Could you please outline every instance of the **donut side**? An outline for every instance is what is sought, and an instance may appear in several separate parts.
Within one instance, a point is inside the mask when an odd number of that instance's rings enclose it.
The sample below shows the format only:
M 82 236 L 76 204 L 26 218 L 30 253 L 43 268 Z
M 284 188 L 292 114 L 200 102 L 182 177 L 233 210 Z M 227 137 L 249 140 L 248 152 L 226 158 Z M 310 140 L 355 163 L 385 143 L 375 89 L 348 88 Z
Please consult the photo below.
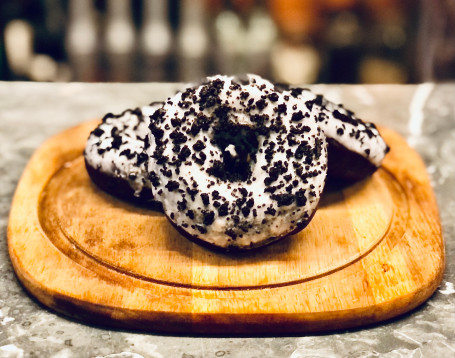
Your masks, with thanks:
M 334 181 L 335 180 L 341 180 L 347 182 L 354 182 L 362 180 L 372 175 L 378 168 L 377 166 L 363 156 L 347 148 L 331 138 L 327 138 L 328 148 L 328 180 Z
M 149 208 L 149 209 L 162 212 L 162 204 L 158 201 L 153 200 L 153 194 L 150 188 L 144 188 L 138 195 L 128 182 L 119 176 L 115 176 L 93 168 L 92 166 L 85 161 L 86 169 L 89 176 L 93 183 L 99 188 L 105 192 L 119 199 L 142 206 Z

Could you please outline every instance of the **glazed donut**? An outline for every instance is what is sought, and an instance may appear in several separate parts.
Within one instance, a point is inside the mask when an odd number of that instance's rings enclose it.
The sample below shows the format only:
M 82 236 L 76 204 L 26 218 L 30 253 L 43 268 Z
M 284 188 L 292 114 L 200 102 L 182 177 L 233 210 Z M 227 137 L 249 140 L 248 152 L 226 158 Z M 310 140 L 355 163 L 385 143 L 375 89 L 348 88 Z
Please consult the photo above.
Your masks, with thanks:
M 153 208 L 161 205 L 155 201 L 147 173 L 147 163 L 148 157 L 145 150 L 148 145 L 148 136 L 150 117 L 164 103 L 156 102 L 150 105 L 135 109 L 129 109 L 118 115 L 106 114 L 101 122 L 91 133 L 86 143 L 84 154 L 85 164 L 89 175 L 94 183 L 100 188 L 108 193 L 124 200 L 150 204 Z
M 165 214 L 186 237 L 224 250 L 247 249 L 261 246 L 303 229 L 311 219 L 316 209 L 325 183 L 327 168 L 327 153 L 325 136 L 317 123 L 315 116 L 293 96 L 275 91 L 273 84 L 257 76 L 249 75 L 244 78 L 221 76 L 209 77 L 206 83 L 196 87 L 190 87 L 171 98 L 151 116 L 149 139 L 150 146 L 146 150 L 149 156 L 148 166 L 150 182 L 157 199 L 162 202 Z
M 318 123 L 327 138 L 328 146 L 328 179 L 342 180 L 351 182 L 364 179 L 372 174 L 380 167 L 383 160 L 389 149 L 387 145 L 374 124 L 369 122 L 365 122 L 355 116 L 353 112 L 344 108 L 343 106 L 329 101 L 321 95 L 313 94 L 310 90 L 302 88 L 291 88 L 285 85 L 276 85 L 276 90 L 288 93 L 301 100 L 309 110 L 315 111 L 318 119 Z

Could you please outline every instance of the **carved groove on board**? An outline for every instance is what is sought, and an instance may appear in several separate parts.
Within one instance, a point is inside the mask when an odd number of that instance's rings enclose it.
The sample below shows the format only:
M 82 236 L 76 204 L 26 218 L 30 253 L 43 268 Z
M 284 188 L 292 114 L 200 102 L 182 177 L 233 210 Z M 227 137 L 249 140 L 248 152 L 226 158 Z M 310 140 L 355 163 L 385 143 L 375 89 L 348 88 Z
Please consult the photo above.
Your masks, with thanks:
M 381 179 L 377 179 L 378 184 L 384 184 L 388 191 L 392 191 L 391 197 L 398 198 L 391 209 L 390 220 L 383 234 L 372 240 L 358 252 L 334 264 L 311 273 L 301 272 L 301 275 L 285 281 L 244 285 L 219 285 L 215 282 L 211 282 L 205 285 L 194 283 L 179 282 L 159 279 L 136 272 L 107 261 L 101 256 L 91 252 L 82 246 L 78 240 L 66 231 L 58 214 L 53 211 L 56 202 L 58 203 L 58 198 L 63 182 L 76 182 L 66 178 L 76 172 L 78 177 L 83 170 L 83 158 L 79 157 L 67 163 L 54 174 L 45 187 L 40 197 L 39 218 L 43 232 L 54 245 L 58 249 L 67 256 L 73 255 L 72 259 L 94 272 L 98 272 L 98 265 L 135 279 L 130 282 L 134 283 L 139 280 L 183 288 L 229 290 L 258 289 L 287 286 L 301 283 L 319 278 L 342 269 L 361 259 L 373 250 L 388 234 L 390 230 L 401 230 L 394 227 L 396 221 L 408 220 L 409 210 L 405 191 L 392 173 L 383 168 L 375 175 Z M 70 190 L 79 189 L 85 196 L 96 195 L 106 195 L 89 182 L 89 178 L 85 179 L 75 186 L 70 186 Z M 79 259 L 71 252 L 75 249 L 79 250 L 82 255 L 86 256 L 83 260 Z M 254 252 L 243 254 L 245 260 L 262 252 L 257 249 L 258 253 Z M 223 255 L 224 259 L 232 258 L 232 265 L 236 265 L 235 256 Z M 146 215 L 151 215 L 152 219 L 157 215 L 153 212 L 144 209 Z M 118 205 L 125 205 L 130 210 L 137 210 L 120 201 L 116 201 Z M 337 194 L 343 197 L 350 196 L 344 190 Z M 97 205 L 96 210 L 102 212 L 107 208 Z M 263 250 L 268 250 L 273 256 L 274 245 Z M 317 253 L 322 256 L 326 254 L 322 247 Z M 292 237 L 287 240 L 304 240 L 305 238 Z M 354 245 L 357 239 L 352 236 L 350 245 Z M 52 186 L 53 178 L 59 178 L 56 185 Z M 319 211 L 324 211 L 326 206 L 331 206 L 326 203 Z M 72 212 L 78 211 L 77 206 L 72 209 Z M 84 227 L 77 226 L 82 233 Z M 103 245 L 104 241 L 100 240 L 99 245 Z M 65 213 L 59 213 L 64 216 L 70 216 Z M 181 240 L 188 244 L 182 236 Z M 103 253 L 109 252 L 107 247 Z M 114 199 L 108 196 L 108 200 Z M 160 220 L 166 220 L 162 216 Z M 191 242 L 192 246 L 197 245 Z

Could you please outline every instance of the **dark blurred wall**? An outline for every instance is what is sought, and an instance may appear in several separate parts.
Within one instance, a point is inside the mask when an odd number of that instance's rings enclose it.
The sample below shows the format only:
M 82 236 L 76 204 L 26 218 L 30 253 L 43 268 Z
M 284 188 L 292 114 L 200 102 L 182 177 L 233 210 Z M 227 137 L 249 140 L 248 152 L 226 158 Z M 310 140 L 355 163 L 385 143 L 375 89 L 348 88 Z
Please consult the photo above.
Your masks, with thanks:
M 455 0 L 319 0 L 121 0 L 2 0 L 0 4 L 0 80 L 69 81 L 121 81 L 138 82 L 161 81 L 191 81 L 208 74 L 221 73 L 255 72 L 273 80 L 294 83 L 409 83 L 432 80 L 454 80 L 455 48 L 454 32 L 455 14 Z

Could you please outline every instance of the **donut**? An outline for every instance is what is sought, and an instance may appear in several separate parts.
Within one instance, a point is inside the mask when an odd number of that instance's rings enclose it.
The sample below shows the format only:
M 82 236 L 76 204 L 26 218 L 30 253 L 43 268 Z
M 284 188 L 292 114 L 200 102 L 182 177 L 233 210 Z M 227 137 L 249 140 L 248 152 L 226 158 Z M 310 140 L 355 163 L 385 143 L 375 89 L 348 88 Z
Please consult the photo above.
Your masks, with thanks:
M 374 123 L 366 122 L 355 116 L 354 112 L 346 109 L 341 105 L 329 101 L 321 96 L 317 96 L 315 103 L 320 109 L 318 120 L 320 126 L 327 138 L 329 144 L 328 149 L 329 160 L 328 169 L 328 173 L 329 177 L 351 182 L 365 179 L 374 173 L 381 165 L 386 155 L 390 149 L 380 134 Z
M 296 98 L 300 99 L 308 109 L 316 112 L 318 124 L 323 131 L 327 139 L 328 145 L 328 179 L 350 182 L 358 181 L 366 178 L 371 175 L 380 167 L 385 156 L 390 149 L 382 137 L 374 124 L 370 122 L 366 122 L 355 116 L 354 112 L 344 108 L 342 104 L 336 104 L 328 100 L 321 95 L 313 94 L 310 90 L 302 88 L 293 88 L 281 84 L 277 84 L 275 89 L 284 93 L 289 93 Z
M 243 78 L 224 76 L 209 77 L 205 83 L 187 88 L 167 100 L 151 117 L 147 152 L 149 178 L 156 199 L 162 202 L 164 212 L 174 226 L 189 239 L 223 250 L 244 250 L 262 246 L 299 231 L 307 225 L 313 216 L 323 190 L 327 173 L 327 142 L 314 114 L 296 98 L 288 94 L 275 91 L 273 84 L 255 75 L 249 75 Z
M 148 157 L 144 150 L 148 145 L 149 136 L 148 136 L 150 117 L 163 103 L 156 102 L 146 106 L 134 109 L 129 109 L 118 115 L 110 113 L 106 114 L 99 125 L 89 135 L 84 152 L 85 165 L 88 173 L 93 182 L 102 190 L 121 199 L 149 205 L 155 208 L 159 208 L 161 204 L 154 199 L 154 195 L 147 175 L 147 163 Z

